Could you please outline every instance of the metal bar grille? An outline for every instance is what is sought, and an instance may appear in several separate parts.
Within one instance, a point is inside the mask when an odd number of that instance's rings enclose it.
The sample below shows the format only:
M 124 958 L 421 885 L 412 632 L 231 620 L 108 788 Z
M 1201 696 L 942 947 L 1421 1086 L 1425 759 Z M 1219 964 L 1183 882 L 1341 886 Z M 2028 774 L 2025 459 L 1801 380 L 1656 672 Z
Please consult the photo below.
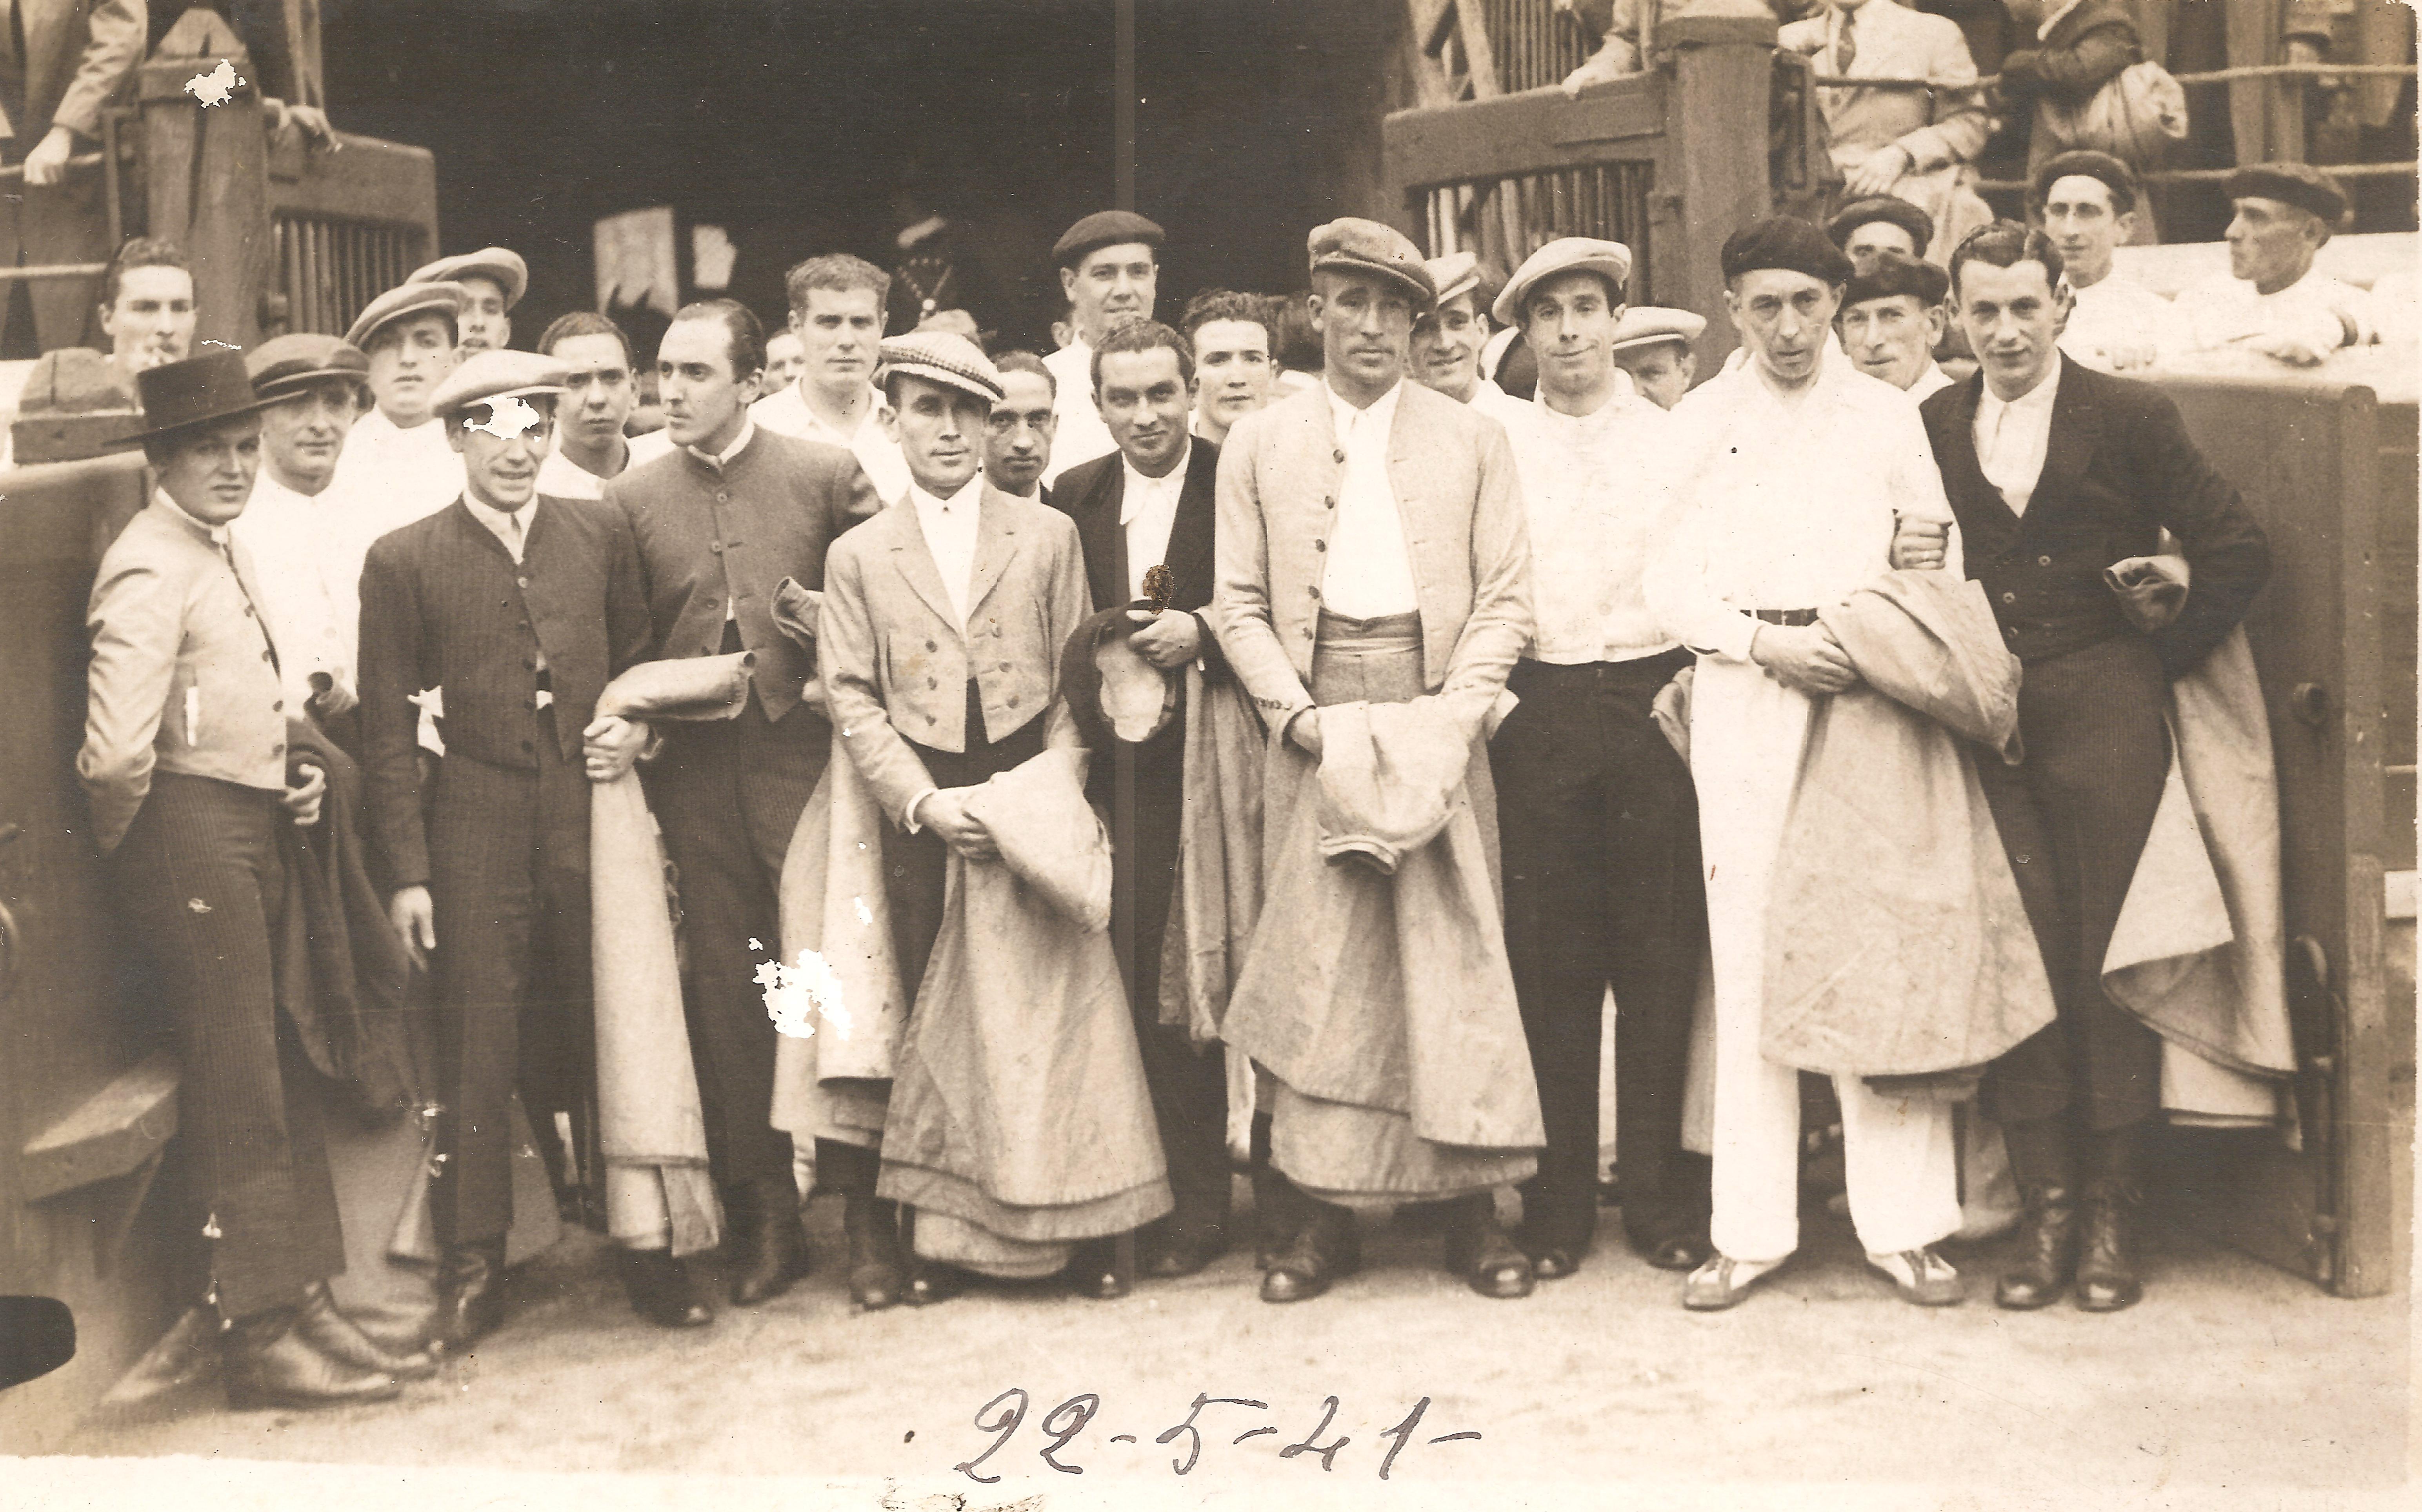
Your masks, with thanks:
M 1473 250 L 1502 278 L 1542 244 L 1560 236 L 1591 236 L 1622 242 L 1634 255 L 1629 302 L 1642 305 L 1656 302 L 1651 280 L 1649 197 L 1653 185 L 1653 165 L 1644 162 L 1628 162 L 1441 186 L 1428 192 L 1426 221 L 1431 257 L 1457 250 Z
M 1550 0 L 1462 0 L 1483 5 L 1486 30 L 1495 55 L 1502 91 L 1510 93 L 1556 85 L 1583 61 L 1590 51 L 1586 33 L 1572 16 L 1555 11 Z
M 290 329 L 340 335 L 374 296 L 400 282 L 412 265 L 419 232 L 416 227 L 348 220 L 279 212 L 274 217 L 275 267 L 289 304 Z

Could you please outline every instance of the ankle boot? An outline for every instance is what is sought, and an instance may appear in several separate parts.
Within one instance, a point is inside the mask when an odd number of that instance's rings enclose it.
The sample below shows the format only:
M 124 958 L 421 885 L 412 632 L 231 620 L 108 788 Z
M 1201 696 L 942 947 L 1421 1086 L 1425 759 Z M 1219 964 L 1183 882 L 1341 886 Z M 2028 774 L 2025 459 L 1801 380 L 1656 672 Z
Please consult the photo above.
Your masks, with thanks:
M 504 1320 L 503 1290 L 506 1244 L 502 1238 L 453 1246 L 445 1252 L 438 1278 L 439 1304 L 437 1324 L 432 1346 L 449 1353 L 463 1349 L 499 1328 Z
M 937 1304 L 959 1296 L 970 1283 L 970 1274 L 953 1266 L 919 1255 L 916 1251 L 917 1209 L 904 1204 L 900 1208 L 900 1250 L 906 1267 L 901 1299 L 911 1307 L 924 1307 Z
M 2137 1232 L 2142 1191 L 2139 1166 L 2141 1128 L 2128 1127 L 2096 1135 L 2090 1174 L 2085 1188 L 2076 1285 L 2078 1307 L 2088 1312 L 2114 1312 L 2132 1306 L 2142 1297 Z
M 638 1250 L 620 1249 L 618 1264 L 628 1298 L 637 1315 L 660 1327 L 676 1330 L 711 1325 L 715 1315 L 700 1278 L 687 1262 L 672 1255 L 668 1249 Z
M 889 1307 L 900 1301 L 906 1274 L 899 1244 L 899 1209 L 895 1203 L 855 1190 L 844 1194 L 843 1230 L 848 1245 L 848 1285 L 852 1299 L 859 1307 L 872 1310 Z
M 2069 1284 L 2076 1268 L 2078 1248 L 2077 1210 L 2072 1191 L 2065 1186 L 2021 1185 L 2025 1210 L 2016 1238 L 2017 1260 L 1998 1280 L 1995 1296 L 1998 1305 L 2011 1310 L 2033 1310 L 2054 1302 Z
M 1510 1299 L 1531 1296 L 1534 1288 L 1535 1275 L 1532 1258 L 1504 1233 L 1496 1217 L 1493 1195 L 1484 1192 L 1450 1203 L 1443 1245 L 1444 1267 L 1482 1296 Z
M 1307 1216 L 1291 1241 L 1275 1256 L 1264 1278 L 1260 1292 L 1263 1301 L 1282 1302 L 1309 1299 L 1324 1294 L 1335 1281 L 1360 1268 L 1359 1229 L 1352 1210 L 1297 1192 L 1294 1198 Z
M 726 1204 L 732 1220 L 729 1249 L 731 1270 L 730 1296 L 733 1305 L 753 1306 L 783 1294 L 798 1279 L 810 1273 L 810 1257 L 799 1214 L 795 1185 L 786 1179 L 747 1182 L 727 1189 Z
M 350 1405 L 386 1400 L 401 1394 L 401 1386 L 392 1374 L 347 1362 L 319 1348 L 296 1324 L 304 1308 L 291 1304 L 254 1314 L 236 1321 L 222 1342 L 223 1368 L 229 1407 L 236 1410 Z
M 1118 1299 L 1133 1292 L 1132 1234 L 1098 1237 L 1075 1243 L 1064 1274 L 1071 1290 L 1077 1295 L 1098 1300 Z
M 1279 1254 L 1287 1250 L 1313 1216 L 1307 1201 L 1284 1176 L 1266 1164 L 1254 1166 L 1250 1173 L 1255 1217 L 1258 1268 L 1267 1271 Z
M 385 1374 L 400 1381 L 422 1380 L 436 1375 L 437 1361 L 425 1349 L 396 1353 L 381 1347 L 337 1306 L 326 1282 L 320 1282 L 307 1288 L 294 1326 L 321 1352 L 355 1368 Z

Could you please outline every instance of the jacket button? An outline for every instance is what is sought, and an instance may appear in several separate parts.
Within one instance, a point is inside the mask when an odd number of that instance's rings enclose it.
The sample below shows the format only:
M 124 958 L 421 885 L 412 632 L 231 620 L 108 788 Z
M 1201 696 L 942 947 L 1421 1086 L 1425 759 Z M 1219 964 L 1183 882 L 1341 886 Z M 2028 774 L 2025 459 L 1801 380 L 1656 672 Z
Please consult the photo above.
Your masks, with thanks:
M 273 660 L 272 653 L 268 650 L 264 649 L 261 654 L 261 660 L 265 662 L 269 662 Z
M 1012 664 L 1005 661 L 998 664 L 999 669 L 1004 671 L 1008 671 L 1012 669 Z
M 1013 695 L 1007 699 L 1008 707 L 1014 708 L 1019 707 L 1020 700 L 1018 696 Z
M 525 740 L 520 743 L 520 749 L 526 753 L 530 752 L 534 749 L 532 742 Z
M 284 702 L 280 700 L 274 701 L 272 706 L 273 712 L 282 712 Z
M 2016 593 L 2005 591 L 2002 596 L 2002 601 L 2006 605 L 2015 604 L 2016 600 Z
M 730 495 L 728 491 L 718 491 L 716 496 L 717 503 L 728 503 L 730 500 Z
M 2038 566 L 2048 567 L 2052 564 L 2052 559 L 2047 555 L 2038 557 Z
M 1315 539 L 1314 545 L 1316 550 L 1325 553 L 1326 547 L 1325 541 Z
M 1334 508 L 1335 502 L 1334 497 L 1324 497 L 1324 508 Z
M 720 554 L 724 548 L 724 543 L 720 541 L 710 542 L 710 551 L 714 554 Z
M 528 585 L 529 580 L 527 575 L 517 577 L 517 586 L 526 589 Z
M 928 678 L 928 684 L 929 689 L 938 689 L 938 680 L 934 678 Z
M 997 622 L 993 628 L 993 634 L 995 638 L 1000 638 L 1003 634 L 1003 627 Z
M 935 652 L 938 649 L 936 641 L 929 639 L 925 644 L 925 649 L 929 652 Z
M 1320 597 L 1320 589 L 1315 585 L 1309 587 L 1308 591 L 1311 597 L 1316 600 Z
M 1338 449 L 1333 451 L 1333 461 L 1343 465 L 1346 460 L 1346 455 L 1342 449 Z
M 243 612 L 245 617 L 253 617 L 255 613 L 255 609 L 251 605 L 247 604 L 244 608 Z
M 930 713 L 925 716 L 927 723 L 931 725 L 937 722 L 936 717 Z

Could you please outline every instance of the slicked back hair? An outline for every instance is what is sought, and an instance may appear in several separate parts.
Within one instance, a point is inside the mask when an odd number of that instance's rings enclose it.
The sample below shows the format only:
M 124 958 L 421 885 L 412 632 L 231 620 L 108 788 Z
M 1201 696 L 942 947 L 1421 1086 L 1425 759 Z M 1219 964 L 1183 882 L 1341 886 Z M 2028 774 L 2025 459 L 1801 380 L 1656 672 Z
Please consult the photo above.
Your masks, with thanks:
M 576 310 L 559 317 L 548 325 L 540 337 L 535 350 L 542 354 L 551 354 L 558 344 L 563 340 L 586 336 L 607 335 L 618 340 L 624 354 L 626 366 L 636 370 L 637 366 L 631 339 L 620 325 L 605 315 L 593 311 Z
M 1029 351 L 1014 349 L 992 359 L 997 370 L 1004 376 L 1011 372 L 1024 372 L 1040 376 L 1044 379 L 1056 399 L 1057 387 L 1056 377 L 1040 356 Z
M 1157 322 L 1140 321 L 1115 327 L 1093 352 L 1091 373 L 1092 386 L 1097 394 L 1100 390 L 1103 357 L 1115 354 L 1143 353 L 1165 347 L 1175 354 L 1182 383 L 1191 386 L 1196 369 L 1190 340 L 1175 329 Z
M 1961 269 L 1969 261 L 1983 261 L 1990 265 L 2006 268 L 2026 260 L 2037 260 L 2046 270 L 2048 285 L 2055 289 L 2060 285 L 2066 267 L 2057 247 L 2042 230 L 2011 221 L 1998 220 L 1968 234 L 1953 251 L 1948 264 L 1953 306 L 1958 305 Z
M 693 302 L 678 309 L 674 323 L 690 320 L 719 320 L 728 333 L 728 351 L 735 377 L 746 377 L 762 370 L 765 364 L 765 339 L 763 326 L 757 316 L 743 304 L 726 297 Z
M 171 267 L 186 271 L 191 278 L 191 264 L 181 246 L 168 239 L 145 236 L 131 238 L 122 244 L 108 264 L 99 302 L 103 308 L 113 307 L 120 291 L 123 276 L 132 269 L 148 266 Z

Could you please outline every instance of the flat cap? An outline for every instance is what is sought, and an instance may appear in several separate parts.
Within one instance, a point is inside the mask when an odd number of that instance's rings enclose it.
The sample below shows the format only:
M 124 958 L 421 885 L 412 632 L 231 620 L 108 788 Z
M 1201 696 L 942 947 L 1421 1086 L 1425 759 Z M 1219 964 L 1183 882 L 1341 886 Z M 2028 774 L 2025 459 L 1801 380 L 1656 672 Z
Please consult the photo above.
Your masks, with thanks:
M 1413 294 L 1420 307 L 1426 310 L 1435 301 L 1438 291 L 1415 244 L 1391 226 L 1360 217 L 1344 217 L 1317 227 L 1307 239 L 1310 272 L 1368 273 L 1391 279 Z
M 247 352 L 244 361 L 258 395 L 263 399 L 299 395 L 317 383 L 334 380 L 366 385 L 368 378 L 368 358 L 358 348 L 336 336 L 298 332 L 278 337 Z
M 1888 253 L 1876 260 L 1867 270 L 1853 275 L 1847 286 L 1841 307 L 1845 310 L 1863 301 L 1903 295 L 1915 296 L 1923 308 L 1940 305 L 1949 292 L 1949 274 L 1933 263 Z
M 1780 215 L 1758 220 L 1735 231 L 1726 240 L 1720 252 L 1720 272 L 1727 283 L 1753 270 L 1778 269 L 1798 272 L 1829 284 L 1845 284 L 1855 269 L 1842 250 L 1813 224 L 1796 217 Z
M 1846 246 L 1856 229 L 1881 221 L 1900 227 L 1911 237 L 1915 252 L 1922 257 L 1927 249 L 1934 229 L 1931 218 L 1922 208 L 1895 195 L 1866 197 L 1849 203 L 1827 222 L 1826 232 L 1837 247 Z
M 1113 210 L 1094 213 L 1078 219 L 1056 241 L 1053 249 L 1055 266 L 1073 267 L 1091 252 L 1106 246 L 1134 244 L 1158 248 L 1165 241 L 1165 232 L 1157 223 L 1132 212 Z
M 453 282 L 406 282 L 377 296 L 362 310 L 346 333 L 345 341 L 365 351 L 372 336 L 382 327 L 396 321 L 417 314 L 435 312 L 457 318 L 468 300 L 467 291 Z
M 973 341 L 952 331 L 928 328 L 885 339 L 879 343 L 877 383 L 896 372 L 917 376 L 971 395 L 990 403 L 1001 400 L 1004 391 L 999 370 Z
M 432 412 L 442 417 L 454 415 L 471 407 L 511 397 L 538 394 L 560 394 L 566 390 L 572 374 L 568 365 L 550 356 L 514 350 L 490 349 L 465 359 L 440 384 L 430 401 Z
M 2274 163 L 2240 167 L 2224 181 L 2224 194 L 2231 200 L 2245 197 L 2262 197 L 2285 202 L 2308 211 L 2335 230 L 2340 224 L 2350 205 L 2345 193 L 2332 177 L 2305 163 Z
M 1668 340 L 1688 344 L 1694 342 L 1706 329 L 1706 320 L 1694 312 L 1676 308 L 1640 306 L 1628 308 L 1616 326 L 1609 350 L 1615 351 L 1643 347 Z
M 1477 294 L 1481 282 L 1481 272 L 1477 255 L 1469 251 L 1458 251 L 1426 260 L 1424 266 L 1435 287 L 1435 302 L 1440 306 L 1466 293 Z
M 2123 160 L 2107 152 L 2086 150 L 2064 151 L 2046 161 L 2033 179 L 2031 201 L 2038 207 L 2045 201 L 2053 184 L 2063 178 L 2073 176 L 2089 177 L 2105 184 L 2110 191 L 2114 212 L 2122 213 L 2134 209 L 2142 190 L 2133 169 Z
M 1631 252 L 1621 243 L 1587 237 L 1560 237 L 1546 244 L 1522 262 L 1500 292 L 1491 312 L 1500 324 L 1518 324 L 1523 302 L 1537 284 L 1563 273 L 1578 271 L 1597 274 L 1609 281 L 1612 302 L 1623 302 L 1632 263 Z
M 504 247 L 491 246 L 473 252 L 440 259 L 418 269 L 409 276 L 406 282 L 446 282 L 468 276 L 484 277 L 499 285 L 507 310 L 512 309 L 526 291 L 529 278 L 524 258 Z

